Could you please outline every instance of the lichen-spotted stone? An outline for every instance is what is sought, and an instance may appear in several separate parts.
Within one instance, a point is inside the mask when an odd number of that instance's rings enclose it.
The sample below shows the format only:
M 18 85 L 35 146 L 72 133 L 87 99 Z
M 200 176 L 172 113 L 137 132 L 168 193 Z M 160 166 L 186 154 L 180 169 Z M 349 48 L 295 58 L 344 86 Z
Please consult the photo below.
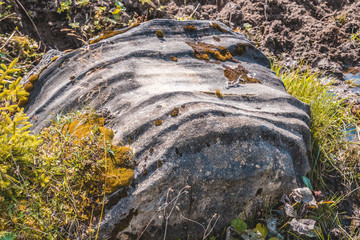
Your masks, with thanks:
M 309 122 L 309 107 L 288 94 L 282 82 L 270 71 L 270 61 L 242 35 L 233 31 L 220 22 L 194 21 L 153 20 L 121 33 L 101 40 L 83 48 L 64 53 L 40 74 L 25 110 L 30 117 L 36 114 L 37 120 L 32 130 L 39 131 L 55 114 L 85 105 L 91 105 L 98 109 L 102 106 L 110 111 L 112 116 L 107 126 L 114 130 L 114 143 L 124 143 L 134 150 L 132 159 L 137 163 L 134 172 L 135 183 L 111 195 L 100 228 L 99 239 L 129 239 L 130 235 L 136 239 L 151 221 L 148 230 L 143 233 L 143 239 L 158 239 L 163 237 L 164 221 L 156 215 L 166 201 L 174 198 L 186 186 L 191 186 L 176 201 L 181 211 L 195 221 L 210 219 L 215 212 L 221 216 L 215 227 L 215 231 L 222 231 L 225 226 L 242 211 L 247 201 L 256 195 L 258 189 L 263 189 L 262 194 L 278 196 L 296 186 L 309 169 L 307 154 L 310 141 Z M 203 230 L 180 217 L 178 211 L 174 211 L 168 223 L 167 235 L 169 239 L 203 235 Z M 155 34 L 160 29 L 165 37 L 161 39 Z M 239 81 L 244 81 L 229 88 L 229 83 Z M 189 31 L 186 26 L 194 26 L 195 31 Z M 120 170 L 117 174 L 132 175 Z M 175 190 L 167 196 L 169 188 Z M 195 49 L 200 57 L 194 56 Z M 178 59 L 175 63 L 172 55 Z

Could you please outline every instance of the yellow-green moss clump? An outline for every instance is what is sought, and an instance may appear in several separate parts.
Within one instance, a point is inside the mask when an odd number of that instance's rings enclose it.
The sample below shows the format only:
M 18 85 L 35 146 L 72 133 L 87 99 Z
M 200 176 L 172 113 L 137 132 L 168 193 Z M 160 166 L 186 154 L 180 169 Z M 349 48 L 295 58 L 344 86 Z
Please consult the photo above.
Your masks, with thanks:
M 133 154 L 132 149 L 126 146 L 112 146 L 113 157 L 112 155 L 112 157 L 114 165 L 117 166 L 123 167 L 129 165 L 129 163 L 132 157 L 133 157 Z
M 34 85 L 35 83 L 38 79 L 40 74 L 53 62 L 59 58 L 56 56 L 51 59 L 50 63 L 45 66 L 36 74 L 30 76 L 27 83 L 25 83 L 24 87 L 25 91 L 29 92 L 29 93 L 34 89 Z M 23 99 L 25 100 L 22 101 L 17 104 L 20 106 L 19 103 L 23 107 L 27 104 L 28 100 Z
M 179 112 L 179 108 L 176 107 L 171 111 L 170 116 L 172 116 L 173 117 L 178 116 Z
M 186 31 L 196 31 L 197 29 L 195 26 L 191 25 L 186 25 L 186 27 L 185 25 L 183 29 Z
M 238 84 L 253 83 L 261 83 L 261 81 L 260 80 L 249 76 L 249 71 L 240 64 L 235 68 L 233 69 L 229 67 L 228 67 L 224 69 L 224 75 L 228 80 L 229 83 L 232 84 L 236 82 L 240 83 Z
M 193 48 L 194 54 L 195 57 L 202 60 L 209 60 L 209 55 L 216 60 L 223 61 L 228 61 L 239 62 L 239 61 L 235 59 L 227 48 L 223 46 L 218 46 L 201 42 L 186 42 L 186 45 L 187 44 Z
M 225 95 L 221 93 L 220 89 L 218 89 L 215 91 L 215 95 L 219 98 L 223 98 L 224 96 Z
M 128 186 L 131 182 L 132 177 L 133 178 L 134 173 L 132 169 L 124 168 L 109 168 L 111 169 L 107 172 L 106 177 L 107 182 L 105 190 L 108 194 L 113 192 L 117 190 L 121 187 L 124 187 Z
M 164 34 L 163 31 L 159 30 L 156 31 L 156 36 L 159 38 L 164 38 Z
M 154 123 L 155 126 L 160 126 L 161 125 L 163 121 L 159 119 L 157 120 L 155 120 Z
M 34 87 L 32 83 L 31 82 L 27 82 L 24 86 L 25 91 L 30 92 L 32 91 Z
M 20 99 L 18 102 L 18 106 L 21 108 L 25 106 L 26 106 L 26 105 L 28 102 L 29 101 L 27 97 L 26 98 Z
M 99 127 L 99 129 L 100 133 L 104 136 L 106 140 L 112 140 L 114 136 L 114 134 L 113 130 L 110 129 L 105 127 Z
M 37 75 L 31 75 L 29 78 L 28 82 L 32 83 L 33 84 L 38 80 L 39 74 L 35 74 Z

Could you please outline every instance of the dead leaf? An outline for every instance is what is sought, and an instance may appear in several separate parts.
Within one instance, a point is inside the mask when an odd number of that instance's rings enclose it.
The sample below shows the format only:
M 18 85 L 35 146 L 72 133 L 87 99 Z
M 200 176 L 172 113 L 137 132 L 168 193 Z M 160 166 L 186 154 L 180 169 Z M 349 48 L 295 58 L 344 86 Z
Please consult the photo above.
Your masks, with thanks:
M 317 206 L 317 203 L 310 189 L 306 187 L 302 188 L 300 188 L 294 189 L 290 195 L 294 198 L 295 201 L 299 202 L 303 202 L 310 205 L 315 206 Z
M 291 205 L 287 203 L 286 203 L 284 208 L 286 216 L 292 217 L 296 217 L 296 212 L 292 205 Z
M 297 232 L 297 233 L 306 235 L 310 237 L 313 237 L 313 235 L 311 232 L 314 228 L 316 221 L 311 219 L 304 219 L 296 220 L 294 217 L 289 224 L 292 226 L 293 231 Z

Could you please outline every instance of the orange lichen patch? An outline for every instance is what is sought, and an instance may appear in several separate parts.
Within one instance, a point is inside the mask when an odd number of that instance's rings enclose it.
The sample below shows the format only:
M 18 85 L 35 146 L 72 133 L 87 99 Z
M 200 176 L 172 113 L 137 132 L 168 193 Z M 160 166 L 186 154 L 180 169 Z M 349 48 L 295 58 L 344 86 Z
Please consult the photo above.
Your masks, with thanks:
M 29 101 L 28 98 L 22 98 L 24 99 L 20 99 L 18 102 L 18 106 L 21 108 L 25 106 L 28 102 Z
M 31 92 L 32 91 L 34 87 L 32 83 L 31 82 L 27 82 L 24 86 L 24 90 L 28 92 Z
M 220 46 L 216 46 L 211 44 L 207 44 L 202 42 L 186 42 L 189 46 L 193 48 L 194 54 L 195 57 L 199 59 L 205 60 L 209 60 L 209 55 L 213 58 L 217 60 L 223 61 L 227 61 L 240 62 L 234 58 L 226 47 Z
M 195 26 L 191 25 L 186 25 L 186 27 L 185 25 L 183 29 L 186 31 L 196 31 L 197 29 Z
M 172 56 L 170 57 L 171 61 L 177 62 L 178 60 L 178 58 L 174 56 Z
M 65 53 L 70 52 L 74 50 L 75 49 L 68 49 L 63 52 Z
M 162 124 L 162 120 L 158 119 L 159 120 L 155 120 L 154 123 L 155 126 L 160 126 Z
M 173 117 L 178 116 L 179 112 L 179 108 L 176 107 L 171 111 L 170 116 L 172 116 Z
M 52 62 L 58 59 L 58 56 L 56 56 L 52 58 L 51 61 Z
M 163 31 L 159 30 L 156 31 L 156 36 L 159 38 L 164 38 L 164 34 Z
M 105 190 L 107 194 L 111 193 L 117 190 L 121 187 L 125 187 L 130 185 L 132 179 L 134 174 L 133 170 L 128 168 L 120 168 L 110 167 L 106 175 L 106 185 Z
M 114 165 L 119 167 L 124 166 L 129 163 L 129 162 L 133 156 L 133 152 L 132 151 L 129 147 L 123 146 L 112 146 L 112 150 L 113 154 L 112 158 L 113 162 Z
M 99 127 L 99 130 L 101 134 L 105 137 L 105 140 L 109 140 L 108 141 L 113 139 L 114 135 L 113 129 L 112 131 L 111 129 L 104 127 Z
M 220 89 L 218 89 L 215 91 L 215 95 L 219 98 L 223 98 L 224 96 L 225 95 L 221 93 Z
M 250 83 L 261 83 L 261 81 L 260 80 L 249 76 L 249 71 L 240 64 L 235 68 L 233 69 L 229 67 L 226 67 L 224 70 L 224 76 L 229 80 L 227 81 L 231 84 L 237 83 L 241 84 Z
M 223 29 L 220 25 L 216 23 L 213 23 L 209 26 L 215 29 L 219 29 L 218 30 L 225 33 L 228 32 L 227 30 Z
M 111 31 L 106 31 L 102 34 L 96 38 L 89 41 L 89 44 L 93 44 L 98 42 L 104 39 L 106 39 L 114 36 L 120 34 L 124 33 L 135 27 L 136 27 L 141 24 L 134 24 L 134 25 L 123 30 Z

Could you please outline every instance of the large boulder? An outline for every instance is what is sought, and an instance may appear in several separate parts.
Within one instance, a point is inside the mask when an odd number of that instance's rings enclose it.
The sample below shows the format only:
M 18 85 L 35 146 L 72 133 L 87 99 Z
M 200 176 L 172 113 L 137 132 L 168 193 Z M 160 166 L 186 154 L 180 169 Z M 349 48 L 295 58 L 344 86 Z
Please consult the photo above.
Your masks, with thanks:
M 247 201 L 257 194 L 276 196 L 289 191 L 300 184 L 301 178 L 309 171 L 308 154 L 310 140 L 309 125 L 309 107 L 288 94 L 283 84 L 270 69 L 270 61 L 242 35 L 217 22 L 198 21 L 153 20 L 132 28 L 102 36 L 80 49 L 61 54 L 59 59 L 48 57 L 49 66 L 42 68 L 25 109 L 29 117 L 36 116 L 33 131 L 40 131 L 55 114 L 88 104 L 98 109 L 102 106 L 110 117 L 107 126 L 115 131 L 114 143 L 128 144 L 134 150 L 135 176 L 131 185 L 110 195 L 100 230 L 100 239 L 136 239 L 140 236 L 144 239 L 160 239 L 166 233 L 168 239 L 192 237 L 198 238 L 203 236 L 204 228 L 188 219 L 206 225 L 216 212 L 213 223 L 217 220 L 214 230 L 219 231 L 242 211 Z

